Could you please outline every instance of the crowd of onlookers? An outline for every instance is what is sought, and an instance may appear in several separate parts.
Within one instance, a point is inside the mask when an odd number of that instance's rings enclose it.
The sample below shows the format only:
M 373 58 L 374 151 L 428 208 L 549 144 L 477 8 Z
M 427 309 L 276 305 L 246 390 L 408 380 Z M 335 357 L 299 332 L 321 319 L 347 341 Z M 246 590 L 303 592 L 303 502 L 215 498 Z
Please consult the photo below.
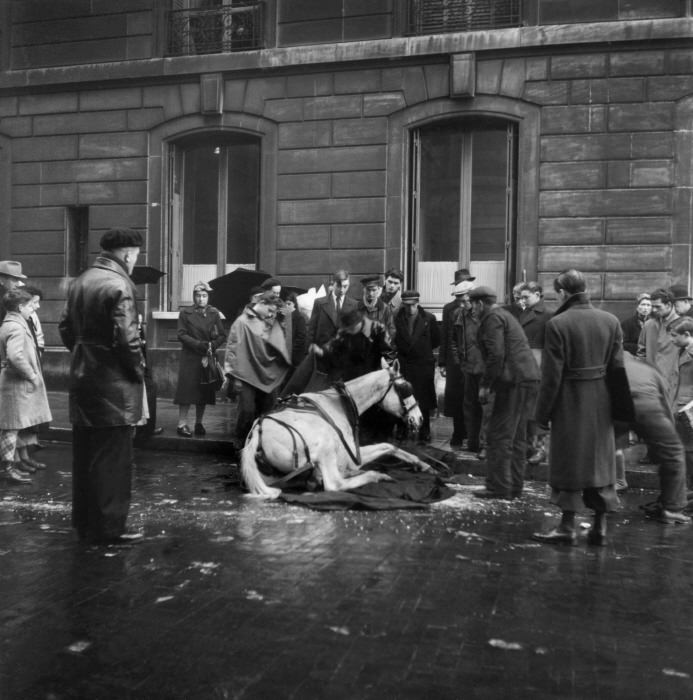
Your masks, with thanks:
M 209 303 L 212 290 L 204 280 L 193 286 L 193 305 L 180 309 L 177 334 L 182 347 L 174 403 L 179 406 L 178 436 L 205 435 L 205 407 L 215 402 L 218 389 L 239 402 L 235 436 L 242 443 L 256 418 L 272 409 L 279 398 L 344 383 L 386 365 L 396 367 L 411 385 L 423 419 L 416 439 L 422 444 L 431 441 L 431 418 L 437 406 L 452 419 L 451 449 L 473 452 L 487 464 L 486 488 L 474 494 L 480 498 L 511 500 L 522 495 L 526 466 L 549 460 L 553 500 L 562 510 L 561 525 L 548 533 L 534 533 L 539 542 L 575 542 L 574 515 L 582 503 L 596 511 L 590 542 L 604 543 L 606 513 L 615 506 L 617 488 L 626 488 L 623 451 L 636 431 L 648 446 L 648 460 L 659 464 L 662 490 L 658 515 L 669 522 L 686 522 L 686 480 L 693 478 L 693 335 L 692 299 L 684 285 L 638 294 L 633 314 L 619 322 L 613 315 L 592 306 L 580 271 L 564 270 L 553 283 L 559 305 L 550 309 L 538 281 L 520 282 L 513 288 L 511 303 L 500 303 L 496 291 L 478 283 L 468 269 L 458 269 L 450 283 L 451 299 L 443 308 L 441 321 L 422 306 L 419 292 L 405 287 L 403 272 L 392 269 L 360 278 L 360 295 L 350 295 L 351 275 L 344 269 L 332 274 L 325 294 L 306 313 L 294 292 L 285 293 L 281 280 L 270 278 L 249 292 L 247 302 L 237 318 L 227 320 Z M 146 357 L 146 343 L 131 276 L 143 240 L 131 229 L 112 229 L 101 238 L 102 252 L 91 267 L 72 283 L 58 329 L 64 344 L 73 353 L 70 374 L 70 418 L 73 425 L 74 475 L 73 522 L 81 536 L 94 540 L 122 538 L 129 497 L 133 425 L 153 435 L 156 395 Z M 8 480 L 27 484 L 33 471 L 46 467 L 30 455 L 38 445 L 38 426 L 52 420 L 40 366 L 44 340 L 37 314 L 42 292 L 26 285 L 20 262 L 0 261 L 3 302 L 0 333 L 0 456 Z M 407 426 L 375 406 L 360 417 L 360 439 L 363 443 L 407 439 Z M 209 379 L 217 366 L 217 350 L 225 354 L 216 382 Z M 195 405 L 194 423 L 188 416 Z M 443 378 L 444 395 L 437 389 Z

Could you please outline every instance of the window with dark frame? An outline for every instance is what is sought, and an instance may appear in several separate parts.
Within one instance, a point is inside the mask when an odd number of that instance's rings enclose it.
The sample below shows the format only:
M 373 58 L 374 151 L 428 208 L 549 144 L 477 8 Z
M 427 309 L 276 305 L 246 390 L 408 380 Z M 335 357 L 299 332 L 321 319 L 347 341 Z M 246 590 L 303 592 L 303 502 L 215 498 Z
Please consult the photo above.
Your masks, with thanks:
M 521 0 L 408 0 L 408 12 L 406 33 L 410 35 L 423 35 L 441 33 L 461 32 L 521 26 L 520 8 Z
M 89 264 L 89 206 L 67 206 L 66 211 L 67 269 L 67 276 L 76 277 L 86 270 Z

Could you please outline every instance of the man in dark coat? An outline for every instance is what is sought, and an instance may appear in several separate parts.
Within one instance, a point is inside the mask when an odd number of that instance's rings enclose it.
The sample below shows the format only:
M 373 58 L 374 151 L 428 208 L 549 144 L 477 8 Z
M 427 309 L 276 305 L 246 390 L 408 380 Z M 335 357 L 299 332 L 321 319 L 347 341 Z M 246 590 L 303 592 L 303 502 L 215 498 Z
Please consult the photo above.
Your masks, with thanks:
M 420 295 L 416 290 L 407 290 L 402 293 L 402 304 L 395 318 L 397 356 L 402 374 L 412 385 L 414 395 L 419 405 L 423 418 L 419 434 L 419 442 L 429 442 L 431 438 L 430 427 L 430 412 L 437 406 L 434 382 L 435 362 L 433 351 L 440 343 L 440 335 L 437 322 L 434 316 L 419 305 Z
M 395 268 L 391 268 L 384 273 L 384 289 L 381 295 L 381 299 L 389 308 L 392 314 L 393 319 L 401 304 L 401 295 L 404 279 L 404 273 L 400 270 Z
M 92 266 L 75 280 L 70 289 L 65 310 L 59 322 L 59 333 L 64 344 L 72 353 L 70 376 L 70 418 L 73 425 L 73 495 L 72 522 L 81 539 L 96 543 L 131 541 L 141 534 L 126 532 L 125 526 L 130 501 L 134 427 L 144 416 L 144 361 L 140 339 L 135 288 L 130 278 L 143 242 L 141 233 L 130 229 L 111 229 L 101 237 L 102 251 Z
M 480 320 L 478 339 L 485 366 L 479 390 L 479 403 L 486 404 L 493 397 L 493 406 L 488 424 L 487 473 L 485 490 L 475 493 L 476 497 L 508 500 L 521 496 L 523 488 L 526 453 L 526 426 L 535 402 L 539 379 L 539 369 L 520 324 L 509 311 L 496 303 L 497 296 L 494 290 L 483 285 L 470 291 L 469 295 L 473 308 Z
M 315 300 L 308 328 L 308 344 L 323 345 L 335 336 L 339 327 L 339 316 L 342 311 L 346 312 L 357 308 L 359 302 L 346 295 L 350 285 L 350 277 L 348 272 L 344 270 L 338 270 L 333 274 L 329 292 L 327 296 Z
M 382 301 L 381 296 L 383 288 L 383 283 L 380 275 L 371 275 L 366 277 L 362 278 L 361 283 L 363 291 L 362 300 L 358 302 L 359 311 L 365 316 L 384 325 L 387 329 L 390 336 L 391 340 L 395 338 L 395 330 L 392 311 L 389 305 Z
M 463 442 L 467 435 L 465 427 L 463 403 L 464 397 L 464 379 L 460 367 L 451 351 L 454 317 L 461 304 L 460 298 L 457 296 L 443 307 L 440 328 L 440 346 L 438 354 L 438 366 L 446 379 L 444 401 L 444 415 L 453 419 L 453 431 L 450 441 L 450 447 L 455 448 L 462 447 Z M 453 286 L 465 281 L 475 281 L 475 277 L 471 276 L 468 269 L 464 268 L 455 271 Z
M 531 281 L 523 284 L 520 289 L 520 302 L 524 308 L 519 316 L 519 322 L 527 338 L 531 350 L 540 368 L 545 335 L 545 327 L 552 314 L 545 304 L 542 286 L 535 281 Z M 545 436 L 533 419 L 534 412 L 532 408 L 530 419 L 528 423 L 528 440 L 531 446 L 528 456 L 528 464 L 539 464 L 546 460 Z
M 692 303 L 693 299 L 689 293 L 686 285 L 676 284 L 678 285 L 672 285 L 669 290 L 673 298 L 675 311 L 680 316 L 684 316 L 693 317 L 693 307 Z
M 588 536 L 588 543 L 602 546 L 606 540 L 606 513 L 617 507 L 615 456 L 614 419 L 634 420 L 634 411 L 624 367 L 621 326 L 616 317 L 591 305 L 582 273 L 572 268 L 561 273 L 554 282 L 554 288 L 562 304 L 547 324 L 542 367 L 542 376 L 535 418 L 541 426 L 551 425 L 552 448 L 549 460 L 552 502 L 562 510 L 562 518 L 558 527 L 546 533 L 534 533 L 533 538 L 541 542 L 574 544 L 577 538 L 574 521 L 575 514 L 583 505 L 595 511 L 594 525 Z
M 642 293 L 637 296 L 637 304 L 635 312 L 620 322 L 623 334 L 623 349 L 635 357 L 637 354 L 639 338 L 645 323 L 651 316 L 652 306 L 650 293 Z

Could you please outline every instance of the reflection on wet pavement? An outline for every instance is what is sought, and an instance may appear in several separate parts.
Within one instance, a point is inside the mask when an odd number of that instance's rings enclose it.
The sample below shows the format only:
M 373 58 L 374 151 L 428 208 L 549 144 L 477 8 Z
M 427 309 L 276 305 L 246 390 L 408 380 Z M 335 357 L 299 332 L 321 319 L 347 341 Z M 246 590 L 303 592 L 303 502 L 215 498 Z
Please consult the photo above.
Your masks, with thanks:
M 135 698 L 692 698 L 693 528 L 645 522 L 637 505 L 653 499 L 652 492 L 627 492 L 621 512 L 612 518 L 607 548 L 588 547 L 583 526 L 578 547 L 545 546 L 531 541 L 528 535 L 553 523 L 557 514 L 547 501 L 545 483 L 532 483 L 519 501 L 497 503 L 475 500 L 471 494 L 484 483 L 479 477 L 455 476 L 454 497 L 422 511 L 366 512 L 321 512 L 248 498 L 238 490 L 233 466 L 207 455 L 138 452 L 130 525 L 143 530 L 146 540 L 137 546 L 100 548 L 79 546 L 70 531 L 70 447 L 51 445 L 41 454 L 53 467 L 27 487 L 5 485 L 0 500 L 0 695 L 1 699 Z M 588 512 L 578 522 L 590 523 Z

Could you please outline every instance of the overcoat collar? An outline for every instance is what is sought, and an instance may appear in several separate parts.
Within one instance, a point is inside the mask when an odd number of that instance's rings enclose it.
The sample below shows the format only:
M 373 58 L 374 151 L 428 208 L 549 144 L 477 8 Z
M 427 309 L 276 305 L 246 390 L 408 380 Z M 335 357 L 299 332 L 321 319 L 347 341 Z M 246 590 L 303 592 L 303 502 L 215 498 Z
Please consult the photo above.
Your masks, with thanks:
M 555 312 L 554 316 L 566 311 L 574 307 L 579 306 L 588 308 L 592 307 L 588 292 L 581 292 L 569 296 Z
M 115 272 L 123 277 L 133 284 L 126 267 L 125 263 L 115 256 L 106 252 L 102 252 L 94 261 L 93 267 L 104 269 Z

